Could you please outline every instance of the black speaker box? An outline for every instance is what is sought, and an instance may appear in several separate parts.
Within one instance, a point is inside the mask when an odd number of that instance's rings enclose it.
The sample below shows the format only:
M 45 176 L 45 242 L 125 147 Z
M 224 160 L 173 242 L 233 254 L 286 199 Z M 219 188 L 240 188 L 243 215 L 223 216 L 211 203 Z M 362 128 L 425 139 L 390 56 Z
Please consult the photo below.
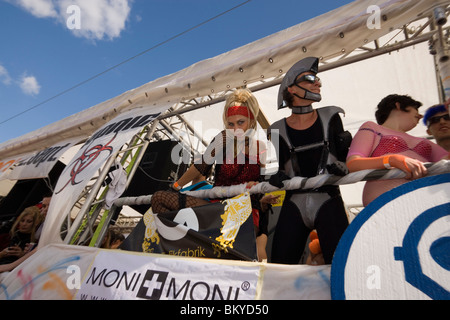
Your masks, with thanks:
M 171 158 L 172 151 L 178 142 L 170 140 L 164 140 L 153 143 L 150 143 L 146 150 L 137 170 L 134 175 L 128 188 L 121 197 L 148 195 L 160 190 L 167 190 L 172 182 L 180 177 L 187 170 L 187 165 L 178 162 L 174 163 Z M 150 205 L 133 205 L 132 208 L 143 214 L 149 209 Z

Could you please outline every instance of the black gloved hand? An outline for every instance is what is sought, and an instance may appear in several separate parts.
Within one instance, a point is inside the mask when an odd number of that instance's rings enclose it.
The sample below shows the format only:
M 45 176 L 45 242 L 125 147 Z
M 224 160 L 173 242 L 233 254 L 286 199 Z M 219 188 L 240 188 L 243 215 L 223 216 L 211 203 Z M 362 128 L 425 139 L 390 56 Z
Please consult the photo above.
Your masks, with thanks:
M 268 183 L 276 187 L 280 188 L 284 187 L 283 181 L 285 180 L 289 180 L 291 178 L 288 176 L 283 172 L 278 171 L 278 172 L 271 176 Z
M 344 176 L 348 174 L 349 172 L 349 171 L 345 163 L 340 161 L 337 161 L 333 163 L 326 166 L 327 169 L 330 174 L 333 174 L 337 176 Z

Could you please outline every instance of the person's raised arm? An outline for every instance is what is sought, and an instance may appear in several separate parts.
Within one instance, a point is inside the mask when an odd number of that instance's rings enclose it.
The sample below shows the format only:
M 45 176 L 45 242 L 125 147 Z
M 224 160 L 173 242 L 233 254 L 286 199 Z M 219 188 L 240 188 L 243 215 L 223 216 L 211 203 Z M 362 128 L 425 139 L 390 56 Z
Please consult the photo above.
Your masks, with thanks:
M 377 157 L 363 157 L 355 155 L 348 157 L 346 164 L 349 170 L 349 172 L 353 172 L 368 169 L 385 169 L 398 168 L 406 173 L 406 179 L 416 179 L 424 176 L 427 174 L 427 170 L 421 161 L 408 157 L 401 155 L 395 154 L 388 155 Z

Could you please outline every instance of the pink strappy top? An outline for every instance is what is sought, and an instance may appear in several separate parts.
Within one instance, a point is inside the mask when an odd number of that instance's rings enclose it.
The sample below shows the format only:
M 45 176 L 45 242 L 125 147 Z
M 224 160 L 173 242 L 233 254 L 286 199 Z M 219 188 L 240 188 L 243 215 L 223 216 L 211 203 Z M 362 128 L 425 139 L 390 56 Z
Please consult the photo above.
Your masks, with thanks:
M 349 150 L 348 156 L 357 155 L 364 157 L 375 157 L 382 156 L 386 154 L 402 154 L 419 160 L 425 162 L 437 162 L 447 155 L 447 151 L 438 145 L 424 138 L 415 137 L 408 134 L 392 130 L 369 121 L 364 123 L 356 134 Z
M 369 121 L 363 124 L 353 138 L 348 154 L 347 158 L 356 155 L 363 157 L 376 157 L 388 154 L 400 154 L 425 162 L 437 162 L 446 156 L 448 152 L 438 145 L 424 138 L 415 137 L 408 134 L 389 129 Z M 368 181 L 365 185 L 363 192 L 363 206 L 367 205 L 381 194 L 410 180 L 403 179 L 392 179 L 386 180 Z

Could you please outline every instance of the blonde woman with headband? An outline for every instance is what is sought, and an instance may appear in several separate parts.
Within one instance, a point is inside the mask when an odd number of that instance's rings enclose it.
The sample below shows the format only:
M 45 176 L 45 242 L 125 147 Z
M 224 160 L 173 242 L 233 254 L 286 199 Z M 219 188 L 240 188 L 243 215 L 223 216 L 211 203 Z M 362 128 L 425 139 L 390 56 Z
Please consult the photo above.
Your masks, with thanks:
M 259 112 L 259 103 L 249 89 L 237 89 L 226 98 L 223 114 L 223 119 L 225 130 L 221 131 L 212 141 L 200 159 L 196 159 L 191 167 L 172 186 L 175 192 L 167 191 L 158 191 L 152 197 L 152 209 L 154 213 L 162 213 L 188 207 L 194 207 L 204 205 L 214 200 L 206 200 L 182 194 L 178 192 L 184 186 L 200 176 L 208 176 L 215 163 L 214 186 L 229 186 L 247 183 L 247 189 L 258 183 L 261 179 L 261 170 L 264 166 L 266 147 L 264 143 L 254 138 L 257 125 L 256 119 Z M 261 261 L 267 258 L 265 249 L 267 241 L 268 205 L 277 201 L 277 197 L 270 195 L 262 197 L 257 195 L 252 195 L 252 212 L 257 240 L 258 258 Z

